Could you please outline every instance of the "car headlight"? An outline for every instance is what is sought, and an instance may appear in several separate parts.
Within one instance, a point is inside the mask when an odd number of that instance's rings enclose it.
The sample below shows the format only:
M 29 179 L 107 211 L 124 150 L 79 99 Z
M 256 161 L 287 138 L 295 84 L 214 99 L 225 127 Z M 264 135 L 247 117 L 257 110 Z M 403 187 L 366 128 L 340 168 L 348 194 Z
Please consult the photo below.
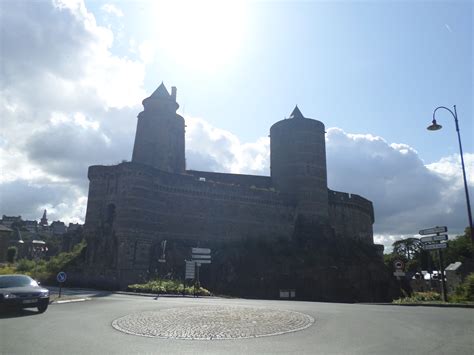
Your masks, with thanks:
M 18 297 L 15 294 L 11 293 L 4 293 L 3 295 L 4 299 L 13 299 Z
M 49 295 L 49 291 L 45 291 L 40 293 L 40 297 L 48 297 Z

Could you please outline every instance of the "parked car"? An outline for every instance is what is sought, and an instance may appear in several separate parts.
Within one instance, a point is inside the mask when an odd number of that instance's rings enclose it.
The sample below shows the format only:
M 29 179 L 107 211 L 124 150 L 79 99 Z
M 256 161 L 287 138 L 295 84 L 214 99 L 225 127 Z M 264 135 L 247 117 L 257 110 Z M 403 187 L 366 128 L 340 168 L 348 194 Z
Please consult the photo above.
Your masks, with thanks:
M 0 309 L 17 308 L 37 308 L 40 314 L 41 313 L 45 312 L 48 307 L 50 294 L 49 295 L 49 290 L 39 286 L 39 284 L 32 278 L 26 275 L 18 275 L 0 275 Z

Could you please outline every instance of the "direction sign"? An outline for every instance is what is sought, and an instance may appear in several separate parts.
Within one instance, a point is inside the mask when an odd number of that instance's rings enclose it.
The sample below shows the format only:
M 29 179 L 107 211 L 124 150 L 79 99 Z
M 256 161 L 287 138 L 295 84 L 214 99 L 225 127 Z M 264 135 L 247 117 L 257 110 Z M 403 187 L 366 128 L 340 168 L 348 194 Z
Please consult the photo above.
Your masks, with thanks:
M 211 253 L 211 249 L 207 248 L 192 248 L 192 254 L 209 254 Z
M 192 258 L 195 259 L 211 259 L 211 255 L 206 255 L 192 254 Z
M 185 271 L 185 279 L 194 279 L 195 275 L 195 262 L 191 261 L 185 261 L 186 266 Z
M 432 250 L 443 249 L 447 248 L 448 243 L 435 243 L 431 244 L 424 244 L 423 247 L 424 250 Z
M 211 264 L 211 260 L 194 260 L 192 261 L 196 262 L 197 265 L 206 264 Z
M 61 283 L 65 282 L 67 278 L 67 274 L 64 272 L 62 271 L 58 273 L 56 278 L 59 283 Z
M 420 238 L 420 241 L 423 243 L 428 243 L 437 241 L 441 241 L 448 240 L 448 235 L 444 234 L 443 235 L 429 236 Z
M 443 233 L 447 232 L 447 227 L 445 226 L 440 227 L 436 226 L 436 227 L 420 230 L 419 233 L 421 235 L 426 235 L 439 233 Z

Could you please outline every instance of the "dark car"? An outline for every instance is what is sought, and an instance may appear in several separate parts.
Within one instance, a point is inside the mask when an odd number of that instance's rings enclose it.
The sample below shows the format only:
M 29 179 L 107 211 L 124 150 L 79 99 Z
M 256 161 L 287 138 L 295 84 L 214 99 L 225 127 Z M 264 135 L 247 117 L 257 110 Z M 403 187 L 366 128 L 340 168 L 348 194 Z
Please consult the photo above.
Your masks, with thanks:
M 49 290 L 39 286 L 37 282 L 27 275 L 0 275 L 0 309 L 17 308 L 37 308 L 40 314 L 41 313 L 45 312 L 48 307 L 49 301 Z

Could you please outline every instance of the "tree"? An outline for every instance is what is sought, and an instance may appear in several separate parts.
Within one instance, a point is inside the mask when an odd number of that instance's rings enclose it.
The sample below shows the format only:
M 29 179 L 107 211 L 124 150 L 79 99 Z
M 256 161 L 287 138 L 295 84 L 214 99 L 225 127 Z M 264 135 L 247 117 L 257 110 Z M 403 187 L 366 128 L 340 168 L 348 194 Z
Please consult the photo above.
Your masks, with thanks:
M 403 256 L 409 261 L 418 256 L 422 250 L 422 245 L 421 241 L 417 238 L 407 238 L 395 242 L 392 244 L 393 248 L 393 252 L 399 255 Z

